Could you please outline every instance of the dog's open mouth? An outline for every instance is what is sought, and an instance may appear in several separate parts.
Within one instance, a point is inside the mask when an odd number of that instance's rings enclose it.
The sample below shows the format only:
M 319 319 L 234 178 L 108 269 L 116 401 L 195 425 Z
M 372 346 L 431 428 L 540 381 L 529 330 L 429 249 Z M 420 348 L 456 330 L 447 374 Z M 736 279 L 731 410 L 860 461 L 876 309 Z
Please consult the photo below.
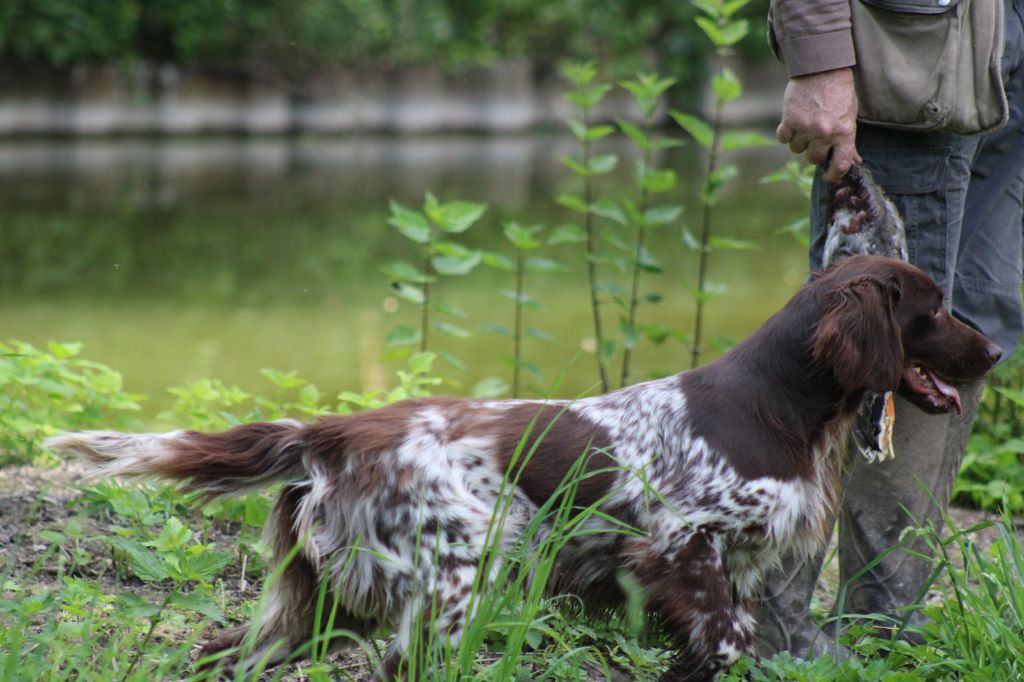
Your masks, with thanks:
M 932 369 L 916 364 L 909 364 L 903 370 L 902 377 L 904 386 L 917 404 L 926 409 L 938 412 L 947 412 L 954 409 L 958 415 L 962 413 L 962 406 L 959 391 L 937 375 Z

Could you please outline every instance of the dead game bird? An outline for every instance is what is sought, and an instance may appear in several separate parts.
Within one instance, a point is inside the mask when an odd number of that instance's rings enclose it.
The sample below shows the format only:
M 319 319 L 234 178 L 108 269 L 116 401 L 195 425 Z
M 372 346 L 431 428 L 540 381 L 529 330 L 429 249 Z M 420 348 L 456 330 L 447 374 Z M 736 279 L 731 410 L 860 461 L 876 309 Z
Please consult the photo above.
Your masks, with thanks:
M 867 168 L 855 164 L 840 182 L 831 187 L 828 206 L 826 242 L 823 253 L 822 269 L 826 270 L 839 260 L 857 254 L 877 255 L 908 261 L 907 243 L 903 219 L 892 200 L 875 180 Z M 868 392 L 864 397 L 852 430 L 854 443 L 857 449 L 869 462 L 884 461 L 893 457 L 892 432 L 895 419 L 895 409 L 891 392 L 881 395 Z

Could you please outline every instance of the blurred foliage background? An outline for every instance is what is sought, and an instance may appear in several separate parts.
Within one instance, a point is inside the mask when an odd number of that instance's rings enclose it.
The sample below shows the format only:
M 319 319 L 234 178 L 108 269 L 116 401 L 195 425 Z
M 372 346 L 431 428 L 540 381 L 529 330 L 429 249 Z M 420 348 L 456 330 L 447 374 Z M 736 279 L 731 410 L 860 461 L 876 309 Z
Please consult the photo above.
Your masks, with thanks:
M 711 47 L 693 21 L 696 11 L 690 3 L 673 0 L 637 2 L 594 0 L 6 0 L 0 4 L 0 58 L 65 66 L 81 63 L 145 60 L 219 69 L 303 75 L 328 66 L 434 64 L 454 67 L 527 57 L 543 69 L 563 59 L 585 57 L 607 66 L 614 76 L 653 66 L 685 83 L 698 78 Z M 763 30 L 753 30 L 738 50 L 749 57 L 768 57 Z M 768 0 L 755 0 L 743 11 L 755 27 L 763 24 Z

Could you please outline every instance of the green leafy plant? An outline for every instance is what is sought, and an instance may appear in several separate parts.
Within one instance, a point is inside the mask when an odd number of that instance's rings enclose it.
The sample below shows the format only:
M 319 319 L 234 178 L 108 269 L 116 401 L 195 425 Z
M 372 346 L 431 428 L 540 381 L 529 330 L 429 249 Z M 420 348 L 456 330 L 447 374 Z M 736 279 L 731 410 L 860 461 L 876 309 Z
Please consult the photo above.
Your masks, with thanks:
M 1024 386 L 1024 353 L 1017 352 L 998 365 L 989 376 L 954 491 L 954 500 L 982 508 L 997 510 L 1004 501 L 1014 513 L 1024 513 L 1024 391 L 1019 387 Z
M 541 312 L 544 308 L 540 302 L 525 292 L 526 273 L 545 273 L 562 272 L 567 268 L 561 263 L 553 259 L 527 255 L 542 248 L 541 234 L 543 227 L 539 225 L 524 226 L 512 220 L 503 225 L 503 234 L 514 250 L 514 257 L 510 259 L 499 253 L 485 252 L 483 262 L 501 270 L 514 272 L 514 290 L 500 290 L 500 294 L 513 302 L 513 324 L 511 330 L 503 325 L 493 323 L 483 326 L 483 330 L 511 339 L 514 353 L 506 359 L 512 370 L 511 394 L 514 399 L 521 395 L 521 371 L 526 369 L 536 380 L 541 378 L 541 370 L 535 363 L 525 360 L 523 352 L 523 343 L 526 336 L 549 341 L 555 340 L 550 334 L 534 326 L 524 326 L 524 314 L 526 310 Z M 497 377 L 489 380 L 489 390 L 484 394 L 474 389 L 474 395 L 490 397 L 500 396 L 508 390 L 508 385 Z
M 642 332 L 655 341 L 663 340 L 665 330 L 658 328 L 637 329 L 636 315 L 640 302 L 640 281 L 642 272 L 655 273 L 662 272 L 662 268 L 647 247 L 647 236 L 649 229 L 673 223 L 682 212 L 682 207 L 677 205 L 650 206 L 652 198 L 675 189 L 677 183 L 675 171 L 670 168 L 658 168 L 654 162 L 654 152 L 681 145 L 681 141 L 671 137 L 653 134 L 653 125 L 659 102 L 666 91 L 675 83 L 675 79 L 661 78 L 656 74 L 639 74 L 633 79 L 619 84 L 631 93 L 642 118 L 640 126 L 625 120 L 617 120 L 618 126 L 642 152 L 634 173 L 639 196 L 637 202 L 623 200 L 623 215 L 628 223 L 636 232 L 629 265 L 631 275 L 628 299 L 620 304 L 624 309 L 621 325 L 623 337 L 623 353 L 619 386 L 629 384 L 632 354 Z M 656 291 L 645 295 L 646 302 L 655 303 L 662 299 Z
M 419 247 L 420 265 L 404 261 L 394 261 L 382 268 L 397 296 L 420 307 L 420 323 L 418 331 L 405 325 L 396 326 L 388 333 L 388 342 L 393 345 L 419 345 L 420 352 L 428 352 L 430 331 L 462 338 L 470 336 L 469 331 L 446 320 L 431 320 L 431 314 L 436 313 L 452 318 L 465 319 L 468 315 L 460 308 L 438 300 L 435 284 L 440 277 L 465 275 L 473 271 L 481 262 L 483 255 L 479 250 L 471 249 L 447 236 L 464 233 L 481 218 L 488 208 L 484 204 L 462 201 L 440 202 L 432 193 L 427 193 L 421 210 L 409 209 L 395 200 L 391 201 L 388 223 Z M 450 353 L 437 352 L 438 356 L 458 368 L 462 368 L 462 363 Z
M 592 110 L 605 98 L 612 85 L 598 81 L 598 71 L 592 62 L 570 62 L 562 65 L 561 74 L 571 83 L 566 98 L 576 106 L 578 118 L 569 118 L 568 126 L 579 143 L 580 155 L 577 159 L 564 157 L 560 160 L 582 181 L 581 194 L 563 194 L 558 197 L 558 203 L 577 214 L 583 222 L 583 229 L 591 308 L 595 338 L 597 366 L 602 393 L 610 389 L 607 363 L 616 351 L 614 339 L 609 338 L 603 333 L 600 306 L 600 283 L 597 277 L 598 253 L 598 234 L 594 219 L 602 209 L 594 203 L 594 177 L 612 172 L 618 164 L 618 158 L 614 153 L 593 154 L 593 143 L 615 133 L 615 128 L 609 125 L 591 125 Z
M 723 187 L 738 175 L 737 166 L 730 164 L 720 165 L 721 153 L 772 143 L 765 136 L 747 131 L 724 131 L 722 113 L 727 103 L 734 101 L 742 95 L 742 85 L 733 71 L 723 66 L 712 78 L 712 90 L 715 96 L 713 118 L 710 123 L 693 114 L 673 110 L 670 115 L 707 153 L 707 165 L 701 197 L 703 207 L 699 240 L 688 233 L 684 234 L 686 244 L 698 252 L 699 260 L 697 284 L 693 292 L 696 305 L 691 348 L 691 368 L 699 365 L 703 341 L 705 304 L 713 297 L 725 292 L 723 288 L 711 285 L 707 278 L 709 255 L 714 250 L 756 249 L 752 242 L 726 237 L 712 237 L 713 211 Z M 750 0 L 690 0 L 703 14 L 694 19 L 713 45 L 720 63 L 749 32 L 749 21 L 735 16 Z
M 127 428 L 136 423 L 126 415 L 139 409 L 142 396 L 124 392 L 120 373 L 104 365 L 79 357 L 82 344 L 50 342 L 44 352 L 21 340 L 7 343 L 0 342 L 0 464 L 12 461 L 27 461 L 41 454 L 41 440 L 60 431 L 104 427 Z
M 344 391 L 338 395 L 339 402 L 337 410 L 340 414 L 347 414 L 357 410 L 374 409 L 402 400 L 430 396 L 431 388 L 440 384 L 441 378 L 430 376 L 437 355 L 429 352 L 419 352 L 410 356 L 408 363 L 408 371 L 399 370 L 397 374 L 399 381 L 397 386 L 387 390 L 363 392 Z
M 805 198 L 809 200 L 812 194 L 813 178 L 815 166 L 811 164 L 803 164 L 795 160 L 790 160 L 780 169 L 761 179 L 761 183 L 782 183 L 795 186 Z M 807 214 L 779 228 L 775 234 L 789 234 L 804 250 L 809 247 L 809 236 L 810 218 Z

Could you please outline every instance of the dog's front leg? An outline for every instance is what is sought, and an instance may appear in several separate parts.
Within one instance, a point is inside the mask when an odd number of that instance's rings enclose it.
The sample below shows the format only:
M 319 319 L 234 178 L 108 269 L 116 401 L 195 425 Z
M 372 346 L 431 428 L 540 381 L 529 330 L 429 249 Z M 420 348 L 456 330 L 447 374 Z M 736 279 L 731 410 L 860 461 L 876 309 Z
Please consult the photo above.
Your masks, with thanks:
M 723 562 L 710 534 L 698 529 L 685 528 L 666 538 L 633 538 L 627 551 L 635 575 L 645 590 L 649 608 L 659 615 L 679 649 L 679 654 L 671 669 L 661 677 L 661 682 L 684 682 L 710 680 L 744 654 L 752 652 L 753 620 L 745 607 L 736 605 Z

